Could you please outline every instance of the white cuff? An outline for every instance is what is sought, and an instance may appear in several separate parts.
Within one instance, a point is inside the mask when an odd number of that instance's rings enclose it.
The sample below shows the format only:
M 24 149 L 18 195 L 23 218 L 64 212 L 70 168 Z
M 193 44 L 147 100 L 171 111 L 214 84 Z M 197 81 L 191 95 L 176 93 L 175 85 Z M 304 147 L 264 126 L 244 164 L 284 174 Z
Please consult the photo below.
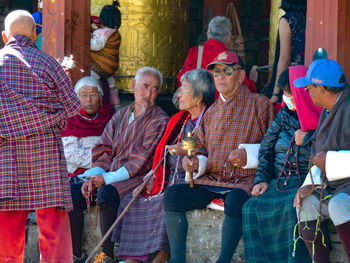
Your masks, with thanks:
M 103 176 L 106 185 L 109 184 L 126 180 L 130 178 L 127 170 L 125 167 L 121 167 L 116 171 L 104 173 Z
M 247 162 L 245 166 L 241 168 L 246 169 L 253 169 L 257 168 L 259 163 L 258 156 L 259 156 L 260 144 L 239 144 L 238 149 L 245 149 L 247 154 Z
M 326 163 L 325 167 L 327 178 L 329 181 L 333 181 L 342 179 L 350 177 L 350 151 L 348 150 L 344 150 L 340 151 L 328 151 L 326 157 Z
M 313 180 L 315 185 L 321 185 L 322 183 L 321 171 L 317 166 L 313 165 L 311 169 L 312 175 Z M 309 172 L 306 177 L 302 186 L 302 187 L 308 185 L 312 185 L 311 177 Z
M 193 179 L 196 179 L 203 175 L 205 172 L 207 164 L 207 157 L 203 155 L 199 155 L 197 156 L 198 160 L 198 172 L 193 172 Z M 185 181 L 189 181 L 189 174 L 190 173 L 186 172 Z
M 78 178 L 84 181 L 86 181 L 90 180 L 91 177 L 95 175 L 104 174 L 106 171 L 102 168 L 97 166 L 97 167 L 92 168 L 87 170 L 82 174 L 77 175 Z

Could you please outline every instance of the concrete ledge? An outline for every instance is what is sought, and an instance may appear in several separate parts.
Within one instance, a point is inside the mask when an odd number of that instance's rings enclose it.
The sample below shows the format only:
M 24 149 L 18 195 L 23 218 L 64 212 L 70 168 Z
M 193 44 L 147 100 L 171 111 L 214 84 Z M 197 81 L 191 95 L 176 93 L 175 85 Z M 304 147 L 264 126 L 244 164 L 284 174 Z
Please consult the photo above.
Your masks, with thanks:
M 187 214 L 189 225 L 189 229 L 187 241 L 187 248 L 186 255 L 188 263 L 208 263 L 215 262 L 219 255 L 221 243 L 221 227 L 224 216 L 224 212 L 207 209 L 191 211 Z M 24 263 L 35 263 L 39 262 L 38 237 L 38 228 L 36 224 L 27 224 L 26 231 L 26 246 Z M 330 222 L 329 227 L 333 249 L 331 253 L 330 263 L 346 263 L 347 261 L 346 257 L 333 224 Z M 85 224 L 83 238 L 83 249 L 89 254 L 101 239 L 99 227 L 95 230 L 91 230 L 88 223 L 87 215 L 85 215 Z M 245 263 L 244 254 L 243 243 L 241 239 L 234 256 L 232 262 L 239 263 Z M 91 221 L 95 223 L 95 216 L 94 209 L 91 210 Z M 117 256 L 117 245 L 115 253 Z

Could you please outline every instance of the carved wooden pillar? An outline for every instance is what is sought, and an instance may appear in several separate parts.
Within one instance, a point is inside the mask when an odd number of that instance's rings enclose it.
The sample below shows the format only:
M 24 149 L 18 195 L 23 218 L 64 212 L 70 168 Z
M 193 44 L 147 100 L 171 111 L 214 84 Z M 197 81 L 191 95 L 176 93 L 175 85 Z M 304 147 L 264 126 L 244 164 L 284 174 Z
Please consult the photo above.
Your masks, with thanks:
M 343 68 L 349 84 L 350 78 L 350 0 L 308 0 L 307 16 L 305 62 L 306 66 L 311 64 L 313 55 L 317 48 L 322 47 L 327 50 L 329 59 L 336 60 Z
M 80 77 L 90 74 L 90 4 L 90 0 L 49 0 L 43 2 L 43 31 L 42 50 L 56 58 L 60 58 L 61 61 L 64 56 L 72 54 L 77 64 L 76 68 L 72 72 L 73 85 Z

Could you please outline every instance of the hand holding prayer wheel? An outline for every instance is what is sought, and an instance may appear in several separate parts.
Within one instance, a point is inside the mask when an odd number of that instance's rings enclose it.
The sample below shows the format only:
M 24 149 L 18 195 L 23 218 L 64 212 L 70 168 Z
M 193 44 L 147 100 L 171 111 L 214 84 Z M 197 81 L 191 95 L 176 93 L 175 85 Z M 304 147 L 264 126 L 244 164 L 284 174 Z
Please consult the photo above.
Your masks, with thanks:
M 183 162 L 183 166 L 185 170 L 189 173 L 189 180 L 190 188 L 194 187 L 193 175 L 193 171 L 198 170 L 198 158 L 195 156 L 193 156 L 194 150 L 195 150 L 197 146 L 197 142 L 195 138 L 191 134 L 189 132 L 187 136 L 183 138 L 182 144 L 182 148 L 188 152 L 186 157 L 188 158 L 184 157 Z M 186 165 L 187 169 L 185 167 Z

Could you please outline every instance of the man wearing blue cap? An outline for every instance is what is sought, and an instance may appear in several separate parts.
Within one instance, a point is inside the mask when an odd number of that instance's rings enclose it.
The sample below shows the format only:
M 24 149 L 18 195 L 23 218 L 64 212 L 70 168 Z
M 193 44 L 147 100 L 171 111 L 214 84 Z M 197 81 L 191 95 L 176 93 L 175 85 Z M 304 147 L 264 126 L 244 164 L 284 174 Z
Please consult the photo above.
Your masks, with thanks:
M 324 241 L 321 240 L 324 233 L 318 223 L 318 219 L 330 218 L 334 223 L 348 259 L 350 262 L 350 171 L 349 167 L 350 159 L 350 89 L 347 85 L 342 67 L 335 61 L 328 59 L 320 59 L 313 62 L 310 66 L 305 77 L 300 78 L 294 81 L 295 87 L 304 87 L 309 93 L 315 105 L 323 107 L 324 109 L 321 114 L 312 151 L 312 161 L 313 165 L 303 185 L 298 191 L 294 200 L 294 205 L 297 209 L 300 222 L 300 226 L 301 233 L 309 252 L 314 258 L 315 262 L 329 262 L 329 241 L 326 235 Z M 322 203 L 320 208 L 320 195 L 322 199 Z

